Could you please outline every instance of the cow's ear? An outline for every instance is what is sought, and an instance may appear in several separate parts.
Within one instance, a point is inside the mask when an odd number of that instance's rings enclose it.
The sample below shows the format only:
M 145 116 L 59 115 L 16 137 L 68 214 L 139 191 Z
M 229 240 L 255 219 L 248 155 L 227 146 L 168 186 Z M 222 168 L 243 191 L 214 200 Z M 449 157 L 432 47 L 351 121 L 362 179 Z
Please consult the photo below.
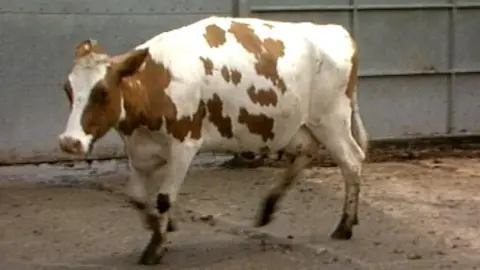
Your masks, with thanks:
M 123 59 L 116 65 L 115 72 L 119 79 L 120 79 L 126 76 L 130 76 L 137 72 L 144 62 L 148 54 L 148 48 L 144 48 L 146 49 L 141 49 L 131 52 Z

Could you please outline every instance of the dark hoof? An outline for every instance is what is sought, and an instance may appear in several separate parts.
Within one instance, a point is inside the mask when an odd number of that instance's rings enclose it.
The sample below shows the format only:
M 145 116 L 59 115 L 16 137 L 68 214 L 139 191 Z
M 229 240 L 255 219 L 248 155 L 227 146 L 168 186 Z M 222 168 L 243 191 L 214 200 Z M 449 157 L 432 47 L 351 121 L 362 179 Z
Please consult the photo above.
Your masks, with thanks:
M 160 244 L 155 247 L 154 245 L 150 245 L 143 251 L 141 256 L 138 262 L 138 264 L 143 265 L 155 265 L 160 264 L 164 254 L 165 254 L 167 248 L 163 247 L 159 247 Z
M 157 265 L 161 263 L 162 256 L 160 255 L 154 254 L 154 255 L 143 253 L 138 262 L 139 265 Z
M 330 237 L 333 239 L 340 240 L 347 240 L 351 239 L 351 238 L 353 234 L 351 229 L 349 230 L 345 228 L 341 228 L 339 227 L 332 233 Z
M 153 232 L 150 241 L 143 252 L 138 262 L 138 264 L 143 265 L 156 265 L 160 263 L 163 256 L 166 251 L 166 249 L 163 245 L 164 239 L 160 233 L 156 232 Z
M 331 238 L 339 240 L 347 240 L 351 239 L 353 233 L 352 232 L 352 226 L 348 226 L 347 224 L 348 218 L 347 214 L 344 213 L 342 216 L 340 221 L 337 227 L 333 233 L 331 234 Z
M 264 201 L 261 209 L 259 218 L 255 226 L 257 227 L 261 227 L 265 226 L 271 222 L 273 218 L 273 213 L 275 212 L 276 204 L 278 200 L 279 197 L 276 195 L 269 195 Z
M 255 227 L 262 227 L 267 225 L 271 222 L 273 218 L 272 219 L 272 214 L 267 215 L 263 214 L 257 221 L 255 225 Z

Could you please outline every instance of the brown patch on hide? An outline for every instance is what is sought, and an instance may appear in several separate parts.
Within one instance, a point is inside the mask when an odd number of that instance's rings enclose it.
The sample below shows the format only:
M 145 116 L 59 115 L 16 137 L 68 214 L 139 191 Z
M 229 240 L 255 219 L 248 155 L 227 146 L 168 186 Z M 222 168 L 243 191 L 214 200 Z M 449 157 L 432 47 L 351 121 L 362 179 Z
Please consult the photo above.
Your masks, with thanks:
M 252 28 L 246 23 L 233 22 L 228 32 L 233 34 L 236 39 L 242 46 L 245 50 L 254 55 L 256 59 L 255 68 L 258 75 L 263 76 L 268 79 L 283 93 L 287 90 L 284 80 L 280 76 L 277 69 L 278 59 L 284 56 L 285 48 L 283 41 L 271 38 L 267 38 L 262 41 L 259 36 L 257 36 Z
M 222 137 L 228 138 L 232 138 L 233 136 L 231 118 L 228 116 L 222 116 L 223 110 L 223 102 L 217 94 L 214 94 L 212 98 L 208 100 L 206 105 L 209 114 L 208 118 L 210 122 L 214 124 L 217 128 Z
M 275 120 L 263 114 L 251 114 L 244 108 L 240 108 L 239 113 L 238 119 L 239 123 L 245 125 L 252 134 L 256 134 L 260 136 L 265 143 L 268 139 L 273 140 L 275 136 L 273 132 L 274 121 Z
M 222 46 L 226 41 L 226 35 L 225 30 L 214 24 L 212 24 L 205 27 L 206 31 L 204 35 L 204 37 L 209 46 L 213 48 Z
M 267 106 L 271 105 L 276 106 L 277 104 L 277 94 L 271 89 L 266 90 L 260 89 L 256 90 L 254 86 L 251 86 L 247 91 L 248 94 L 253 103 L 258 104 L 262 106 Z

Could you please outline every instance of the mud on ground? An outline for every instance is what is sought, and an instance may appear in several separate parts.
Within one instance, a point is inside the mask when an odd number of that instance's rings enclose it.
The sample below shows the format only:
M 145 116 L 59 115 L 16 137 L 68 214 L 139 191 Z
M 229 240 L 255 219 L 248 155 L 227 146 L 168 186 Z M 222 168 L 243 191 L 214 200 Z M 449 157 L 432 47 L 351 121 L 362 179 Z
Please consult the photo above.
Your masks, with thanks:
M 179 231 L 170 235 L 169 251 L 158 269 L 377 269 L 399 270 L 416 269 L 480 269 L 480 158 L 437 157 L 432 158 L 365 164 L 361 197 L 360 222 L 351 241 L 335 241 L 328 238 L 339 219 L 343 196 L 343 183 L 337 167 L 313 167 L 305 170 L 296 185 L 282 202 L 273 222 L 263 229 L 254 229 L 251 225 L 260 201 L 283 171 L 278 168 L 267 167 L 231 170 L 198 164 L 191 168 L 174 214 L 179 221 Z M 0 168 L 0 269 L 141 269 L 134 264 L 148 238 L 148 232 L 142 228 L 137 214 L 117 195 L 126 184 L 127 170 L 123 160 L 71 166 L 54 165 L 7 167 Z

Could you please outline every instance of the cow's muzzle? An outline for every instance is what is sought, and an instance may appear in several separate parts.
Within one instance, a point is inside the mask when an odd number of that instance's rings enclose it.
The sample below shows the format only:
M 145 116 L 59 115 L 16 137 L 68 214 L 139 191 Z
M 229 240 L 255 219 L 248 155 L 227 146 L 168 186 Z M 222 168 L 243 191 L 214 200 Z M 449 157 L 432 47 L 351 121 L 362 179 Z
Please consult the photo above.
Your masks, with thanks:
M 69 136 L 60 136 L 59 139 L 59 146 L 62 151 L 66 153 L 77 155 L 84 155 L 88 153 L 90 147 L 88 146 L 84 146 L 80 140 Z

